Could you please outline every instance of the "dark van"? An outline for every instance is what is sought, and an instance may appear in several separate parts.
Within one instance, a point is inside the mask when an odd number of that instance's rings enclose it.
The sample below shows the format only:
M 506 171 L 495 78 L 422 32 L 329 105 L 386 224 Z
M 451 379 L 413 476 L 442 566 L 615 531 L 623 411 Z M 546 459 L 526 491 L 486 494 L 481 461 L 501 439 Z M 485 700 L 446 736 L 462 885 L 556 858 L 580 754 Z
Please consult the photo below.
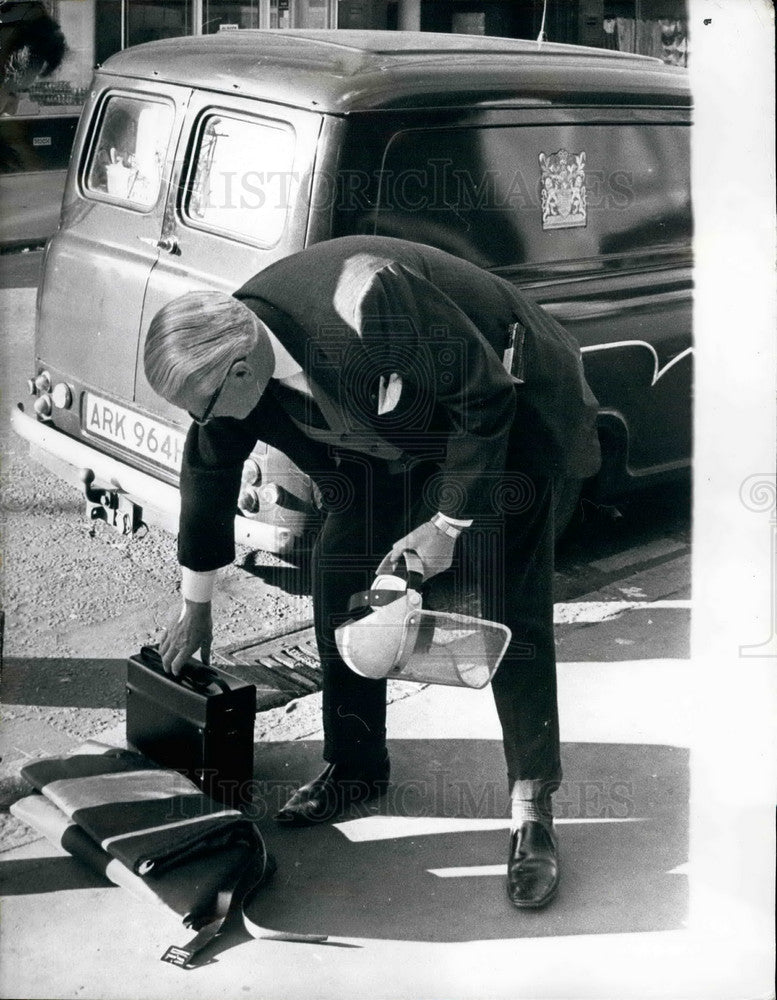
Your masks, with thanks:
M 38 300 L 35 363 L 28 388 L 33 397 L 14 412 L 13 427 L 31 443 L 33 456 L 70 481 L 83 483 L 91 511 L 129 533 L 144 521 L 176 529 L 181 448 L 189 419 L 150 390 L 142 369 L 144 335 L 151 318 L 164 302 L 191 288 L 211 287 L 231 291 L 274 260 L 318 241 L 353 233 L 392 235 L 432 244 L 497 272 L 536 298 L 580 340 L 589 382 L 601 404 L 599 425 L 605 460 L 595 483 L 584 484 L 601 499 L 686 472 L 691 454 L 691 205 L 689 185 L 690 99 L 686 74 L 653 59 L 608 51 L 497 38 L 405 32 L 242 30 L 149 43 L 112 56 L 96 74 L 78 127 L 58 230 L 48 244 Z M 285 457 L 260 445 L 245 466 L 235 537 L 253 547 L 284 551 L 297 540 L 317 505 L 312 485 Z M 567 484 L 567 495 L 575 498 L 581 484 Z

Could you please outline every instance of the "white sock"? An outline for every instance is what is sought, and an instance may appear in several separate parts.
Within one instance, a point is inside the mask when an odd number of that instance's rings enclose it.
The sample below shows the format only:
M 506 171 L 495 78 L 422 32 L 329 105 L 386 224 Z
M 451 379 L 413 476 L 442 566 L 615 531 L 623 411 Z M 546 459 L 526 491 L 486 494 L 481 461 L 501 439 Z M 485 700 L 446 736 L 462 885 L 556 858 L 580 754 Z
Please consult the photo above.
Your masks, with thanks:
M 542 809 L 535 799 L 524 799 L 519 797 L 516 790 L 511 796 L 511 830 L 517 830 L 524 822 L 531 821 L 539 822 L 552 828 L 553 821 L 550 803 Z

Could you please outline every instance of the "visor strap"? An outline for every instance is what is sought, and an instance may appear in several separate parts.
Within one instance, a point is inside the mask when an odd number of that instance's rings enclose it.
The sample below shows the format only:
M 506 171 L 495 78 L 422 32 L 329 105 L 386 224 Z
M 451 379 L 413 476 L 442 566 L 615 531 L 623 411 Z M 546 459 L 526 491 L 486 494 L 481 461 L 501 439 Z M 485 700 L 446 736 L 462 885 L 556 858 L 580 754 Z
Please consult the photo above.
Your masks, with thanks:
M 352 595 L 349 601 L 348 608 L 349 612 L 360 608 L 371 607 L 383 607 L 394 602 L 398 599 L 406 596 L 407 591 L 404 590 L 400 591 L 384 589 L 379 589 L 359 592 Z

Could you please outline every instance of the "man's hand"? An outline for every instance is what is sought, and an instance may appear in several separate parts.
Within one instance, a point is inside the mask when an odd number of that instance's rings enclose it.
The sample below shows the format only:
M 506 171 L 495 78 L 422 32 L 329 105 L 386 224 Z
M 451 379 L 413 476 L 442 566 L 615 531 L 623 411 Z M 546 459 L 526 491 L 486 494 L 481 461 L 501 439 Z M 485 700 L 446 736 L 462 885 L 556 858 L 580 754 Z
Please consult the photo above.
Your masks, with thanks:
M 452 566 L 456 538 L 449 536 L 436 527 L 430 520 L 424 523 L 394 544 L 390 553 L 384 558 L 376 571 L 378 575 L 392 572 L 405 550 L 416 550 L 423 564 L 425 581 Z
M 198 651 L 201 651 L 202 662 L 209 665 L 212 639 L 212 625 L 211 602 L 196 602 L 186 599 L 184 603 L 184 612 L 164 633 L 159 645 L 159 651 L 162 658 L 165 671 L 176 676 L 180 674 L 186 661 Z

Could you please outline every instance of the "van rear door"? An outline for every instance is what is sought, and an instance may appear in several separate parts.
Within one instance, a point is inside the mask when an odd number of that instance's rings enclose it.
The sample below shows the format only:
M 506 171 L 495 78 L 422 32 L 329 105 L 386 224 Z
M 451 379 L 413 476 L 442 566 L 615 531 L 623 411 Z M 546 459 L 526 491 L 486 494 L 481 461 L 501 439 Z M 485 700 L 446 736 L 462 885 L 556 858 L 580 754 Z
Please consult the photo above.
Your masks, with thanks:
M 147 281 L 158 255 L 163 225 L 165 178 L 169 175 L 171 155 L 191 92 L 186 88 L 148 84 L 117 77 L 99 76 L 82 117 L 66 188 L 60 227 L 49 244 L 38 315 L 38 352 L 40 360 L 81 384 L 121 401 L 132 401 L 141 311 Z
M 316 113 L 206 92 L 194 92 L 181 138 L 162 233 L 163 250 L 153 268 L 144 300 L 141 343 L 155 313 L 166 301 L 195 288 L 214 288 L 232 292 L 253 275 L 277 259 L 304 248 L 310 202 L 309 192 L 322 116 Z M 185 418 L 181 411 L 157 397 L 145 379 L 141 350 L 138 357 L 135 394 L 137 403 L 178 424 Z

